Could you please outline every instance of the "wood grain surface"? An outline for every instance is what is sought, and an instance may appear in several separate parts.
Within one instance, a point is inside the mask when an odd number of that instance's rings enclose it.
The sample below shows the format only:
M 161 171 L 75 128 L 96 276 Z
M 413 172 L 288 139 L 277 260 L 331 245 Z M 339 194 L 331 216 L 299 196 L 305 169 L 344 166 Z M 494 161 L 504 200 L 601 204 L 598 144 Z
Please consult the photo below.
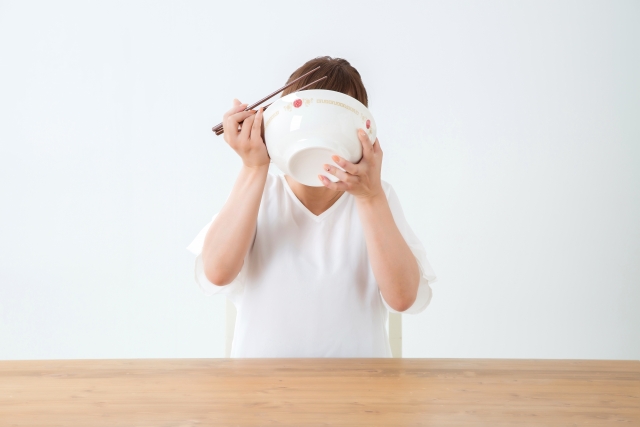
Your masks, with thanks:
M 329 426 L 610 426 L 615 425 L 640 426 L 640 361 L 540 360 L 452 359 L 327 359 L 200 359 L 0 361 L 0 426 Z

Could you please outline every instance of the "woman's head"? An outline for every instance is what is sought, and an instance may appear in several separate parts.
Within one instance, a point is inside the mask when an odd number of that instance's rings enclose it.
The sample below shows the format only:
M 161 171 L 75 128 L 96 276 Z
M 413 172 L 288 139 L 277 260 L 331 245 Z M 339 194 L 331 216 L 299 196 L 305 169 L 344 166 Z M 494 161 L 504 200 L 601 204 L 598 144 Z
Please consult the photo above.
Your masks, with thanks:
M 290 87 L 283 91 L 282 96 L 295 92 L 299 88 L 304 86 L 326 75 L 327 78 L 308 88 L 311 89 L 325 89 L 343 93 L 348 95 L 358 100 L 368 108 L 368 99 L 366 90 L 362 82 L 359 72 L 344 59 L 340 58 L 332 58 L 328 56 L 314 58 L 307 62 L 291 74 L 287 82 L 288 83 L 315 68 L 319 66 L 319 69 L 300 80 Z

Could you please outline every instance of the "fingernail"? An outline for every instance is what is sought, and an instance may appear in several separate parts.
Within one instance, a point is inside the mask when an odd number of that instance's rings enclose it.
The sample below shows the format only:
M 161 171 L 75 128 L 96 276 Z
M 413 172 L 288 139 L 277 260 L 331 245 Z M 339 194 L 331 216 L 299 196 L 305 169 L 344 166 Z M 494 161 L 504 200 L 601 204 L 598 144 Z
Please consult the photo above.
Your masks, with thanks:
M 336 155 L 333 155 L 332 157 L 332 161 L 333 159 L 336 163 L 337 162 L 341 159 Z
M 329 171 L 330 169 L 330 167 L 329 166 L 325 164 L 324 167 L 325 170 Z

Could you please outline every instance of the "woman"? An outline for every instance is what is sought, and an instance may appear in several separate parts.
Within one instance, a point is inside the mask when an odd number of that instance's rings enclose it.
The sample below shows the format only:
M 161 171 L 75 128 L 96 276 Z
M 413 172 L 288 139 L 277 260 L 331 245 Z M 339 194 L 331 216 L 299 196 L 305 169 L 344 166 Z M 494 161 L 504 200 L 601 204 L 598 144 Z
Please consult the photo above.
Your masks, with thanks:
M 248 106 L 234 99 L 234 106 L 224 116 L 224 139 L 242 159 L 243 165 L 226 203 L 188 247 L 196 256 L 196 281 L 207 295 L 225 294 L 238 309 L 231 357 L 392 357 L 386 330 L 388 311 L 417 314 L 426 308 L 432 296 L 430 285 L 436 277 L 426 257 L 424 247 L 406 222 L 397 196 L 390 184 L 381 179 L 382 152 L 378 139 L 372 145 L 363 129 L 357 130 L 363 149 L 363 157 L 356 165 L 334 155 L 333 160 L 344 170 L 325 164 L 325 170 L 340 180 L 334 183 L 322 175 L 317 176 L 324 186 L 314 187 L 303 185 L 289 176 L 269 174 L 270 159 L 261 135 L 263 111 L 242 111 Z M 367 106 L 367 94 L 358 72 L 343 58 L 319 57 L 307 62 L 290 76 L 291 81 L 318 66 L 318 70 L 286 90 L 284 96 L 324 75 L 328 77 L 313 88 L 338 91 L 354 97 Z

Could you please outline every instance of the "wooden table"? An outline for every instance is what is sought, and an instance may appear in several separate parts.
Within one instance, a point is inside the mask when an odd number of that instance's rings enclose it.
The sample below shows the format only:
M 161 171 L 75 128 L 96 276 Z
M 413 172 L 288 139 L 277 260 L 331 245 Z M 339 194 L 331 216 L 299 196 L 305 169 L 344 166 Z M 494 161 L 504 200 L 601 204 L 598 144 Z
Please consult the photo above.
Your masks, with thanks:
M 474 359 L 328 359 L 188 359 L 30 361 L 0 361 L 0 426 L 288 426 L 424 426 L 511 426 L 515 425 L 550 426 L 640 426 L 640 361 L 516 360 Z

